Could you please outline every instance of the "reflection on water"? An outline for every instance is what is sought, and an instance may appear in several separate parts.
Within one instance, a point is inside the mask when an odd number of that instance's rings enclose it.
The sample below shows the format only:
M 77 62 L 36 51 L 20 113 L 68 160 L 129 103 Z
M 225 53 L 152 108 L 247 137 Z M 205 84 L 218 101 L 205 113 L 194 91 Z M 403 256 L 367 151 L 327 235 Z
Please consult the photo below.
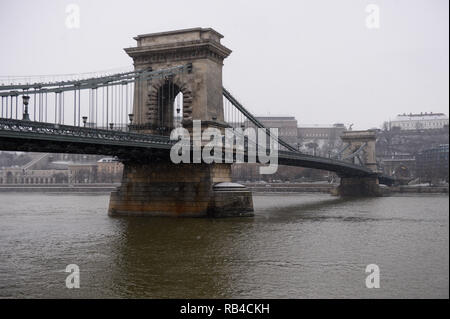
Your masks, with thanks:
M 16 193 L 0 195 L 0 297 L 77 297 L 192 298 L 241 297 L 245 298 L 378 297 L 449 297 L 449 211 L 448 196 L 409 197 L 393 197 L 351 200 L 344 200 L 326 195 L 311 194 L 254 196 L 256 216 L 252 218 L 211 219 L 119 217 L 107 217 L 106 212 L 109 197 L 105 195 L 53 195 Z M 381 272 L 381 289 L 365 289 L 365 266 L 371 263 L 378 264 Z M 81 288 L 68 290 L 65 286 L 65 267 L 69 264 L 76 264 L 80 266 Z

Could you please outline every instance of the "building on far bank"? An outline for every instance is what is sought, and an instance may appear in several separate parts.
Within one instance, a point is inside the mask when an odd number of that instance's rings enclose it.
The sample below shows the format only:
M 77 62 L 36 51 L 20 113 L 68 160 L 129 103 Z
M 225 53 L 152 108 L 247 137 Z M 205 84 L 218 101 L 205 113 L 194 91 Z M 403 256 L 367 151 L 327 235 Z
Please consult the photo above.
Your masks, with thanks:
M 431 113 L 424 112 L 426 113 L 415 114 L 411 113 L 407 114 L 406 113 L 397 115 L 395 119 L 387 123 L 392 128 L 397 127 L 403 130 L 414 130 L 441 129 L 449 125 L 449 118 L 443 113 L 437 113 L 429 112 Z
M 326 124 L 322 125 L 318 124 L 308 125 L 299 125 L 295 117 L 291 116 L 259 116 L 255 118 L 267 128 L 277 128 L 279 137 L 289 144 L 302 152 L 325 156 L 336 152 L 341 144 L 340 136 L 346 129 L 345 125 L 340 123 L 332 124 Z
M 68 165 L 68 180 L 69 184 L 91 183 L 95 183 L 97 179 L 97 167 L 96 163 L 85 163 L 81 164 L 72 164 Z
M 432 148 L 419 152 L 416 156 L 416 170 L 417 176 L 421 182 L 437 183 L 436 182 L 444 181 L 448 183 L 449 179 L 449 144 L 444 144 L 437 147 Z
M 8 168 L 4 168 L 0 170 L 0 184 L 52 184 L 63 183 L 67 182 L 67 170 L 43 169 L 35 170 L 27 169 L 27 170 L 20 167 L 10 167 Z
M 338 123 L 330 125 L 324 124 L 320 125 L 320 124 L 307 125 L 303 124 L 298 127 L 298 147 L 302 152 L 323 156 L 328 156 L 338 152 L 342 142 L 340 138 L 343 132 L 347 130 L 344 124 Z
M 111 157 L 102 158 L 96 162 L 92 163 L 72 164 L 68 165 L 69 173 L 69 183 L 73 184 L 84 183 L 116 183 L 121 182 L 122 175 L 123 169 L 123 164 L 115 158 Z
M 282 140 L 286 142 L 292 146 L 297 147 L 298 138 L 297 134 L 297 121 L 295 117 L 291 116 L 259 116 L 255 118 L 267 128 L 278 128 L 278 135 Z
M 0 167 L 0 185 L 15 184 L 13 185 L 26 184 L 68 184 L 107 183 L 117 183 L 121 182 L 123 166 L 116 158 L 100 158 L 99 156 L 85 155 L 81 155 L 67 156 L 67 154 L 31 153 L 27 153 L 27 162 L 22 165 L 12 165 L 8 167 L 4 166 Z M 12 154 L 8 154 L 8 156 L 2 156 L 11 162 L 23 155 Z
M 278 136 L 287 143 L 304 153 L 315 155 L 328 157 L 337 154 L 342 146 L 341 135 L 346 129 L 345 125 L 340 123 L 329 125 L 299 125 L 295 117 L 291 116 L 259 116 L 255 118 L 267 128 L 278 128 Z M 299 180 L 302 178 L 307 178 L 311 180 L 323 180 L 330 176 L 328 172 L 311 169 L 307 169 L 294 167 L 279 166 L 277 173 L 269 176 L 260 175 L 258 171 L 259 164 L 252 165 L 248 164 L 243 165 L 235 163 L 232 167 L 232 172 L 233 180 L 238 181 L 248 180 L 249 181 L 261 180 L 263 179 L 267 181 L 274 180 Z M 238 127 L 242 125 L 245 127 L 255 127 L 247 122 L 241 123 L 231 123 L 231 127 Z
M 424 165 L 425 154 L 431 155 L 430 150 L 439 149 L 441 145 L 445 145 L 449 143 L 449 133 L 448 118 L 441 114 L 430 113 L 422 116 L 406 115 L 398 116 L 403 120 L 409 118 L 408 122 L 402 122 L 396 123 L 392 121 L 384 123 L 382 129 L 377 131 L 377 140 L 376 145 L 377 161 L 381 170 L 386 174 L 406 181 L 418 178 L 423 180 L 430 172 L 424 173 L 425 166 Z M 433 165 L 432 162 L 428 161 L 428 164 Z M 448 175 L 448 164 L 447 171 L 446 175 Z
M 121 182 L 123 170 L 123 164 L 115 158 L 111 157 L 103 158 L 97 161 L 97 181 L 100 183 L 116 183 Z

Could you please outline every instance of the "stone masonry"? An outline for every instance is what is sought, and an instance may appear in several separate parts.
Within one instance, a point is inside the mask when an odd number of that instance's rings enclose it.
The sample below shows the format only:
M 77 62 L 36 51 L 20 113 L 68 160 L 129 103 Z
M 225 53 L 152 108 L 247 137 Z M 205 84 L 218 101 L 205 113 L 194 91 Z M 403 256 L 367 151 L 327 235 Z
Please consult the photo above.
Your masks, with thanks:
M 251 216 L 253 212 L 252 196 L 250 191 L 242 185 L 231 183 L 231 164 L 187 164 L 173 164 L 167 156 L 150 159 L 124 159 L 124 168 L 122 184 L 116 191 L 112 192 L 109 207 L 109 215 L 120 215 L 197 217 L 206 216 L 218 217 L 227 216 Z M 192 66 L 191 72 L 178 74 L 170 77 L 177 94 L 182 91 L 183 99 L 182 126 L 192 131 L 193 120 L 202 120 L 201 130 L 211 127 L 225 128 L 223 109 L 222 78 L 223 60 L 232 52 L 220 43 L 222 35 L 210 28 L 195 28 L 183 30 L 140 35 L 134 38 L 138 46 L 125 49 L 126 53 L 133 58 L 135 70 L 157 70 L 188 64 Z M 172 121 L 173 115 L 172 101 L 157 105 L 165 79 L 153 79 L 135 83 L 133 114 L 135 119 L 131 128 L 134 132 L 157 134 L 161 133 L 157 126 L 165 125 L 170 130 L 175 125 Z M 158 112 L 165 112 L 165 117 Z
M 342 154 L 343 158 L 361 149 L 359 156 L 363 163 L 362 164 L 368 167 L 374 172 L 373 176 L 363 176 L 341 177 L 341 181 L 337 191 L 339 195 L 344 197 L 367 196 L 381 196 L 381 192 L 377 175 L 377 169 L 375 148 L 376 136 L 376 132 L 373 130 L 369 130 L 365 131 L 344 131 L 341 138 L 348 146 Z M 356 165 L 357 161 L 356 157 L 351 159 Z

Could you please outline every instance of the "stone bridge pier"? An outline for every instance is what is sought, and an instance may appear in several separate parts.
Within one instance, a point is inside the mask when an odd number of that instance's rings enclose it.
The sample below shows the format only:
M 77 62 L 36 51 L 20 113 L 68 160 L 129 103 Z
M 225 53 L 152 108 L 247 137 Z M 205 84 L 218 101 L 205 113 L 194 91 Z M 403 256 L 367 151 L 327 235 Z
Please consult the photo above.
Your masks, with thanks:
M 135 70 L 150 70 L 154 71 L 189 64 L 191 70 L 187 73 L 174 74 L 169 77 L 140 81 L 135 84 L 133 108 L 134 120 L 130 129 L 135 132 L 163 135 L 170 135 L 171 130 L 180 125 L 192 132 L 193 120 L 202 120 L 202 130 L 212 127 L 223 129 L 227 126 L 224 121 L 222 82 L 222 72 L 223 60 L 232 52 L 220 43 L 222 35 L 212 29 L 196 28 L 183 30 L 140 35 L 134 38 L 138 46 L 125 49 L 126 53 L 133 58 Z M 173 164 L 167 154 L 146 159 L 133 157 L 124 160 L 124 172 L 121 186 L 110 195 L 109 215 L 178 216 L 248 216 L 253 214 L 252 194 L 246 187 L 231 182 L 231 164 L 220 164 L 190 163 Z
M 337 190 L 339 196 L 345 197 L 370 196 L 381 196 L 381 190 L 379 186 L 375 147 L 376 139 L 376 132 L 373 130 L 368 130 L 364 131 L 344 131 L 341 138 L 346 145 L 346 147 L 342 155 L 342 159 L 350 161 L 355 164 L 361 165 L 361 164 L 372 170 L 373 174 L 371 175 L 357 176 L 340 176 L 341 180 Z

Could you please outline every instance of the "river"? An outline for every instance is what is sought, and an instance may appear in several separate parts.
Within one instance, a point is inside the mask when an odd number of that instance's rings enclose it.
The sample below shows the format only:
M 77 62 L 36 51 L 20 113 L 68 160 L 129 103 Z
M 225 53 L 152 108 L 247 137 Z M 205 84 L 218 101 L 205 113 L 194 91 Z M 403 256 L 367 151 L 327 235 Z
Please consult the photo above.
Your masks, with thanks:
M 286 298 L 449 298 L 449 199 L 447 195 L 394 197 L 344 200 L 324 194 L 254 195 L 255 218 L 208 219 L 121 217 L 112 218 L 106 215 L 109 195 L 14 193 L 0 193 L 0 298 L 7 298 Z M 66 276 L 65 267 L 70 264 L 77 264 L 80 270 L 80 289 L 68 289 L 65 284 Z M 380 272 L 380 288 L 367 289 L 365 282 L 367 274 L 364 270 L 369 263 L 378 265 Z

